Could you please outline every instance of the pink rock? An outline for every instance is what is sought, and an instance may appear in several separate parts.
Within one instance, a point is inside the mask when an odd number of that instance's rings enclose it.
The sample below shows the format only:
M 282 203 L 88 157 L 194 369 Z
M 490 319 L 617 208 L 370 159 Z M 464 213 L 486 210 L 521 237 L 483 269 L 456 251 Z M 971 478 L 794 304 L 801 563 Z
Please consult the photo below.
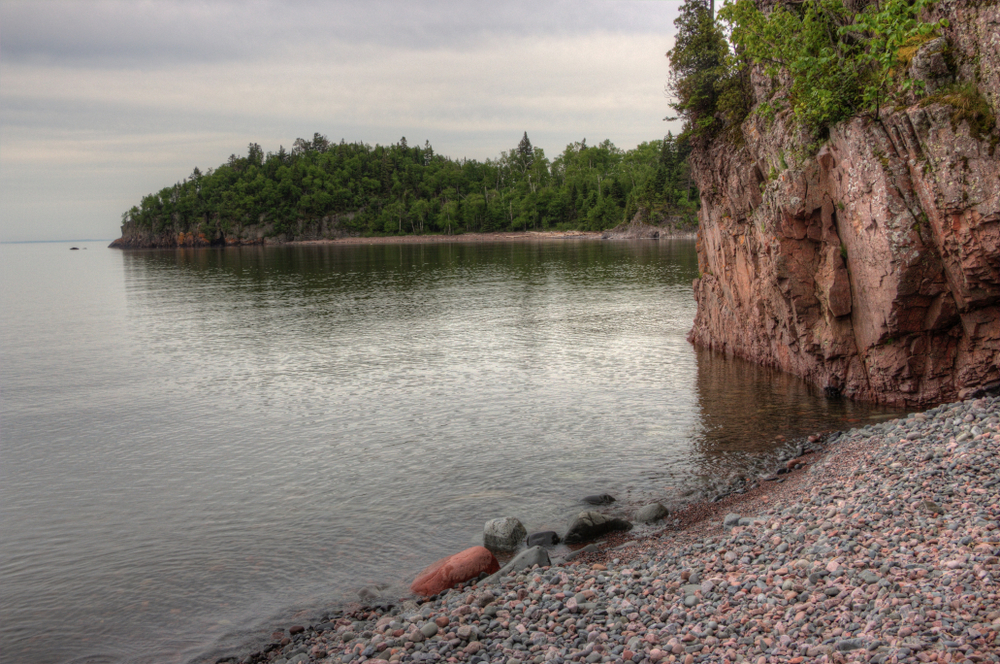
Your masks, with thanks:
M 420 573 L 411 585 L 411 590 L 417 594 L 428 596 L 437 594 L 456 585 L 477 577 L 482 573 L 490 574 L 499 571 L 500 567 L 494 555 L 487 548 L 480 546 L 475 546 L 437 561 Z
M 689 338 L 692 343 L 793 373 L 833 394 L 906 406 L 957 401 L 1000 379 L 996 357 L 1000 326 L 996 308 L 1000 292 L 1000 225 L 995 222 L 1000 203 L 1000 171 L 986 136 L 973 136 L 965 125 L 951 123 L 953 111 L 941 103 L 894 109 L 874 124 L 858 116 L 837 125 L 817 157 L 774 165 L 774 156 L 797 140 L 792 125 L 755 123 L 742 144 L 721 139 L 700 143 L 690 156 L 692 175 L 702 193 L 697 246 L 700 276 L 692 285 L 698 309 Z M 993 72 L 1000 71 L 1000 53 L 979 30 L 955 30 L 957 51 L 988 54 Z M 942 13 L 957 26 L 967 20 L 957 8 Z M 992 73 L 981 89 L 996 89 L 1000 75 Z M 929 165 L 914 169 L 915 160 Z

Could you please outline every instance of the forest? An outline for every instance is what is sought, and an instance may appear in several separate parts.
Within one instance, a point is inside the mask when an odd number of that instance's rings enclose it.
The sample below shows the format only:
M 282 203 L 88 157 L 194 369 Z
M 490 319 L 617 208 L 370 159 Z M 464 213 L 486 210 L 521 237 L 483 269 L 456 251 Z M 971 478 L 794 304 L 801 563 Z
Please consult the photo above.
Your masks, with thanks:
M 202 171 L 198 167 L 185 179 L 148 196 L 122 215 L 122 222 L 157 232 L 172 230 L 218 234 L 250 224 L 267 224 L 269 235 L 292 234 L 304 223 L 329 218 L 345 233 L 367 235 L 428 234 L 530 230 L 605 230 L 632 218 L 641 208 L 652 219 L 695 224 L 698 196 L 687 165 L 688 141 L 669 134 L 625 152 L 606 140 L 592 147 L 584 140 L 570 144 L 552 161 L 525 134 L 517 146 L 491 160 L 454 159 L 437 154 L 428 141 L 421 147 L 410 147 L 405 137 L 389 146 L 330 141 L 318 132 L 310 139 L 296 139 L 291 150 L 265 153 L 257 143 L 250 143 L 246 156 L 231 155 L 227 163 Z

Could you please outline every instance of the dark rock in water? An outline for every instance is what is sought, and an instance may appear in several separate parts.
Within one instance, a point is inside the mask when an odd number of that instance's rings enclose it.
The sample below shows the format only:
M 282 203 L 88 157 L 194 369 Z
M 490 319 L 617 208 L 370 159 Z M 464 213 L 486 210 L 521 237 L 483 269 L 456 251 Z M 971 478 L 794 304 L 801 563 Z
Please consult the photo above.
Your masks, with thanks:
M 288 628 L 289 634 L 293 635 L 305 632 L 304 626 L 298 625 L 294 625 Z
M 556 545 L 561 541 L 557 533 L 553 531 L 544 531 L 530 534 L 527 539 L 527 544 L 529 547 L 536 546 L 550 547 Z
M 572 544 L 590 541 L 610 532 L 631 530 L 633 526 L 630 522 L 617 518 L 609 517 L 598 512 L 586 511 L 578 514 L 571 523 L 564 540 L 565 544 Z
M 612 496 L 608 494 L 597 494 L 584 497 L 582 501 L 591 505 L 607 505 L 616 502 L 616 499 Z
M 71 247 L 70 250 L 79 250 L 79 248 L 77 247 Z
M 833 399 L 841 397 L 841 391 L 838 387 L 832 386 L 826 386 L 823 391 L 826 397 Z

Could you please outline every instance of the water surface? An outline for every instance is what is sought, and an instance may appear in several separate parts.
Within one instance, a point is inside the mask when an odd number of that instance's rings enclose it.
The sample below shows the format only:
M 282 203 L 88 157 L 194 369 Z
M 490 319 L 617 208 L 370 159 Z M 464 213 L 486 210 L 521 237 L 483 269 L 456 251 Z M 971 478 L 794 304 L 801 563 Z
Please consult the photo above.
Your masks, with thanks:
M 0 658 L 5 664 L 73 662 L 180 662 L 223 654 L 306 611 L 357 598 L 357 591 L 377 584 L 388 597 L 400 597 L 417 571 L 437 558 L 481 541 L 482 523 L 496 516 L 518 516 L 529 529 L 563 529 L 584 494 L 608 492 L 618 496 L 623 514 L 649 499 L 671 505 L 712 491 L 735 476 L 763 472 L 778 455 L 777 435 L 793 438 L 887 412 L 831 400 L 791 377 L 694 350 L 685 340 L 695 311 L 690 285 L 697 272 L 693 241 L 651 242 L 560 241 L 487 244 L 318 246 L 120 252 L 92 242 L 71 253 L 65 244 L 3 245 L 0 356 Z

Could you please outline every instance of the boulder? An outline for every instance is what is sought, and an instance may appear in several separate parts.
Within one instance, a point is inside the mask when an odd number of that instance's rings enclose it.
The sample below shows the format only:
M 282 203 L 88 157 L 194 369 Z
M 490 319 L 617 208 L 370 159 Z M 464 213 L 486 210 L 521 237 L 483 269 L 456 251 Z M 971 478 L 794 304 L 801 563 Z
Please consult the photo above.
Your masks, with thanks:
M 524 569 L 528 569 L 537 564 L 541 567 L 550 566 L 551 562 L 547 551 L 541 546 L 533 546 L 514 557 L 495 574 L 483 580 L 482 585 L 488 585 L 495 582 L 498 578 L 511 572 L 516 572 Z
M 660 520 L 670 513 L 661 503 L 653 503 L 640 508 L 635 514 L 635 520 L 640 523 L 651 523 Z
M 511 517 L 503 517 L 487 521 L 484 527 L 484 546 L 493 551 L 511 551 L 516 550 L 527 535 L 527 531 L 518 519 Z
M 551 547 L 556 545 L 561 541 L 557 533 L 553 531 L 543 531 L 530 534 L 527 538 L 527 543 L 528 547 L 537 546 Z
M 482 573 L 491 574 L 498 571 L 500 567 L 493 553 L 484 547 L 476 546 L 444 558 L 434 563 L 421 572 L 411 585 L 411 589 L 414 593 L 427 596 L 434 595 L 454 586 L 477 577 Z
M 634 526 L 629 522 L 622 519 L 610 517 L 595 511 L 585 511 L 579 513 L 572 521 L 564 539 L 565 544 L 575 544 L 590 541 L 610 532 L 631 530 Z
M 504 566 L 504 571 L 517 571 L 530 568 L 535 565 L 544 566 L 548 566 L 551 564 L 548 552 L 541 546 L 533 546 L 520 553 Z
M 616 502 L 616 499 L 612 496 L 608 494 L 596 494 L 586 496 L 581 500 L 584 502 L 591 505 L 607 505 Z

